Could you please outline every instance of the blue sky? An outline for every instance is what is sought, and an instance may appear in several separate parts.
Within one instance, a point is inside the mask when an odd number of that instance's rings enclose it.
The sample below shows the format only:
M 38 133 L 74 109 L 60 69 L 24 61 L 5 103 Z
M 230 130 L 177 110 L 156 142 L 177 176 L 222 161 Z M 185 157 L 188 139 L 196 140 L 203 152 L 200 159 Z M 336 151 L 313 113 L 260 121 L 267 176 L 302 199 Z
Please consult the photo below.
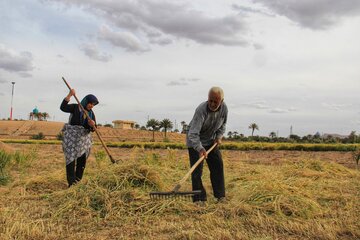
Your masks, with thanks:
M 159 119 L 170 118 L 173 122 L 190 121 L 196 107 L 207 98 L 207 90 L 213 86 L 221 86 L 225 92 L 225 100 L 229 108 L 228 131 L 237 131 L 246 135 L 252 133 L 248 126 L 254 121 L 261 129 L 254 134 L 267 135 L 272 131 L 278 132 L 280 136 L 288 136 L 291 125 L 295 134 L 333 133 L 348 134 L 353 130 L 359 132 L 360 122 L 360 106 L 358 94 L 360 87 L 360 72 L 358 68 L 360 61 L 360 2 L 356 0 L 343 1 L 329 0 L 309 1 L 294 1 L 290 0 L 268 1 L 263 0 L 225 1 L 200 0 L 190 1 L 135 1 L 68 0 L 64 1 L 50 0 L 34 1 L 5 0 L 0 3 L 0 119 L 9 117 L 12 81 L 16 82 L 14 100 L 14 117 L 26 119 L 29 112 L 36 106 L 42 111 L 48 112 L 54 121 L 67 121 L 68 115 L 59 111 L 59 105 L 67 90 L 61 79 L 63 75 L 76 90 L 79 98 L 89 93 L 96 94 L 101 104 L 94 109 L 100 123 L 109 123 L 117 119 L 133 120 L 144 126 L 148 117 Z

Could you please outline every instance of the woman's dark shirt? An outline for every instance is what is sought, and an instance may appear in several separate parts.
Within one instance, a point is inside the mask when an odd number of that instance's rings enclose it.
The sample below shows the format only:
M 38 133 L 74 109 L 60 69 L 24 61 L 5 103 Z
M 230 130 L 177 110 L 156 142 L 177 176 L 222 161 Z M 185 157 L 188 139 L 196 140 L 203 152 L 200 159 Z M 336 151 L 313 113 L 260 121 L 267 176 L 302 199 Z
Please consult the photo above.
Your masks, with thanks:
M 84 127 L 85 128 L 91 130 L 89 131 L 94 131 L 94 129 L 88 125 L 88 121 L 86 120 L 84 121 L 84 125 L 81 121 L 81 115 L 78 104 L 70 104 L 64 99 L 61 104 L 60 109 L 64 112 L 70 113 L 69 122 L 70 125 L 79 125 Z M 93 112 L 93 120 L 96 122 L 95 114 Z

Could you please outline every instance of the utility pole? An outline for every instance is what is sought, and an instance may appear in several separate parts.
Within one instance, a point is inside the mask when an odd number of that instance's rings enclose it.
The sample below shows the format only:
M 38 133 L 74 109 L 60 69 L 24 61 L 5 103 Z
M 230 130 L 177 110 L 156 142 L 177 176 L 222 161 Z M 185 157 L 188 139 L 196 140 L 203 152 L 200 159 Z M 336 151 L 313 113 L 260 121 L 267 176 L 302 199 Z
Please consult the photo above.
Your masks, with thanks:
M 12 90 L 11 105 L 10 116 L 10 120 L 12 120 L 13 108 L 13 102 L 14 88 L 15 82 L 12 82 Z

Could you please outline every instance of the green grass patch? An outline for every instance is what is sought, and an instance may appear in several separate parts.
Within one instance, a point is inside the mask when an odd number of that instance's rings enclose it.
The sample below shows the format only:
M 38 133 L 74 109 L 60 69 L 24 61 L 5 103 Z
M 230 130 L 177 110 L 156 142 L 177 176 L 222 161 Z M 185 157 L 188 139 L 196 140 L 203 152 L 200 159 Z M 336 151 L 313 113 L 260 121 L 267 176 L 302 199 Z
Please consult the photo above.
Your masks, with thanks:
M 244 151 L 253 150 L 276 150 L 299 151 L 339 151 L 344 152 L 351 151 L 355 151 L 360 148 L 360 144 L 342 144 L 338 143 L 334 144 L 319 144 L 305 143 L 301 144 L 297 143 L 276 143 L 254 142 L 224 142 L 220 147 L 220 149 L 231 150 L 240 150 Z M 137 147 L 151 149 L 187 149 L 186 145 L 183 143 L 157 142 L 109 142 L 105 144 L 109 147 L 126 148 L 132 148 Z M 2 142 L 7 143 L 32 144 L 60 144 L 63 143 L 59 140 L 29 140 L 7 139 L 3 139 Z M 95 142 L 94 145 L 101 145 L 101 142 Z

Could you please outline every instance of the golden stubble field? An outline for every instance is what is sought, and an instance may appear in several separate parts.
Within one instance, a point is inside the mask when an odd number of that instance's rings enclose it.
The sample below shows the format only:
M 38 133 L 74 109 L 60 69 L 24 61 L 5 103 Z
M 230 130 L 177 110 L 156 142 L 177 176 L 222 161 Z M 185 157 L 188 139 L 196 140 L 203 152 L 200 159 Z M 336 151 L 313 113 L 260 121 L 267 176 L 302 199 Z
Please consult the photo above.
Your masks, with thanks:
M 27 139 L 31 138 L 31 136 L 39 134 L 40 132 L 44 135 L 46 139 L 56 139 L 57 136 L 61 131 L 65 123 L 63 122 L 46 121 L 22 120 L 14 121 L 0 120 L 0 134 L 1 138 L 6 139 Z M 141 130 L 113 128 L 100 126 L 98 130 L 102 137 L 106 141 L 138 141 L 142 142 L 151 141 L 153 137 L 152 131 Z M 167 138 L 169 142 L 185 142 L 185 134 L 167 132 Z M 158 132 L 157 130 L 154 134 L 155 141 L 159 142 L 164 140 L 165 136 L 164 132 Z M 93 134 L 94 140 L 98 140 L 97 135 Z
M 88 239 L 360 239 L 360 171 L 356 170 L 351 153 L 337 152 L 263 151 L 222 151 L 224 159 L 228 202 L 216 203 L 212 196 L 208 169 L 204 168 L 203 181 L 209 195 L 208 205 L 200 207 L 188 201 L 174 199 L 155 201 L 149 199 L 148 192 L 155 190 L 170 190 L 174 185 L 189 169 L 187 150 L 134 149 L 111 148 L 113 155 L 123 160 L 118 164 L 112 165 L 100 146 L 94 146 L 82 182 L 69 189 L 66 185 L 64 160 L 61 145 L 6 144 L 7 150 L 20 151 L 24 156 L 21 161 L 12 162 L 6 170 L 10 177 L 9 183 L 0 187 L 0 239 L 71 239 L 75 238 Z M 190 190 L 190 180 L 183 186 L 183 190 Z

